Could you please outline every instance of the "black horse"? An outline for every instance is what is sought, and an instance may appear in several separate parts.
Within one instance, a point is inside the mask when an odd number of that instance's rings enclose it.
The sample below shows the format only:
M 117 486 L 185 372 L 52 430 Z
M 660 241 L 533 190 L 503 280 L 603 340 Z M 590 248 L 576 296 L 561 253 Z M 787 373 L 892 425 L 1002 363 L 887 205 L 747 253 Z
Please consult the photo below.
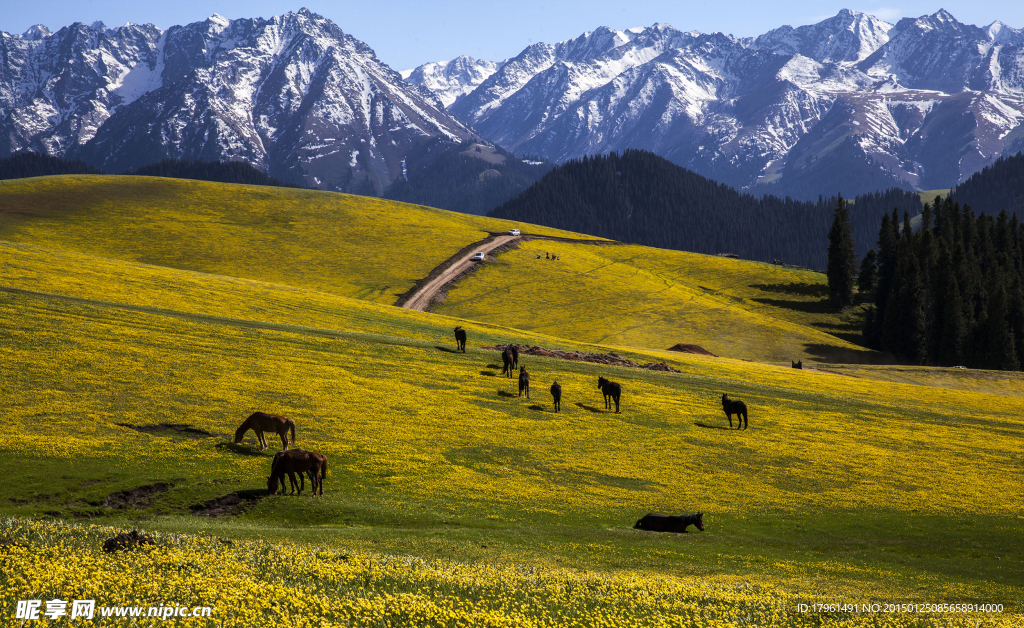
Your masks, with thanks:
M 699 530 L 704 531 L 705 529 L 703 522 L 703 512 L 692 514 L 675 516 L 658 513 L 649 513 L 637 521 L 633 528 L 644 530 L 664 532 L 687 533 L 686 528 L 691 525 L 696 526 Z
M 465 348 L 467 337 L 466 331 L 460 326 L 457 326 L 454 330 L 456 342 L 457 342 L 457 349 L 465 353 Z
M 801 361 L 793 362 L 791 360 L 792 366 L 792 368 L 798 369 L 802 369 L 802 359 Z
M 518 346 L 509 344 L 507 347 L 512 353 L 512 368 L 518 368 L 519 362 L 519 355 Z
M 502 352 L 503 369 L 502 374 L 510 378 L 513 377 L 513 372 L 512 361 L 513 359 L 511 350 L 507 347 Z
M 741 421 L 742 416 L 742 429 L 747 429 L 747 408 L 744 402 L 740 400 L 730 400 L 724 392 L 722 398 L 723 409 L 729 420 L 730 428 L 732 428 L 732 415 L 737 414 L 737 429 L 740 429 Z
M 611 408 L 611 400 L 614 400 L 615 406 L 615 412 L 619 414 L 619 408 L 621 392 L 621 385 L 615 382 L 608 380 L 603 377 L 599 377 L 598 382 L 598 387 L 602 390 L 604 397 L 606 410 Z
M 520 367 L 520 371 L 518 383 L 519 387 L 519 396 L 522 396 L 525 389 L 527 399 L 531 398 L 529 392 L 530 375 L 526 370 L 524 365 L 523 367 Z
M 556 380 L 552 385 L 550 389 L 551 394 L 554 400 L 554 408 L 555 412 L 559 412 L 561 405 L 561 386 Z

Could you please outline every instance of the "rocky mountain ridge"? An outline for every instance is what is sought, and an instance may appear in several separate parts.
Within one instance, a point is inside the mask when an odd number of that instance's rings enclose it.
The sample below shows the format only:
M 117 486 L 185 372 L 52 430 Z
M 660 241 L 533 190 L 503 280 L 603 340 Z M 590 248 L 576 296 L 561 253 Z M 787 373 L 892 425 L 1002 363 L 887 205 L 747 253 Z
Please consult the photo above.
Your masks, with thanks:
M 892 185 L 930 189 L 952 186 L 999 157 L 1024 148 L 1024 33 L 996 21 L 985 29 L 960 23 L 945 10 L 892 25 L 864 13 L 846 10 L 815 25 L 778 28 L 755 38 L 740 39 L 720 33 L 684 32 L 663 24 L 625 30 L 599 29 L 557 44 L 532 44 L 478 83 L 466 83 L 448 109 L 488 138 L 516 153 L 541 155 L 557 163 L 591 154 L 635 148 L 650 150 L 692 170 L 741 188 L 810 198 L 838 192 L 851 195 Z M 823 178 L 838 189 L 819 189 Z M 449 82 L 446 94 L 459 93 Z
M 228 19 L 215 15 L 204 21 L 162 30 L 150 25 L 129 24 L 115 29 L 78 23 L 51 34 L 44 26 L 34 27 L 21 36 L 0 34 L 0 156 L 24 150 L 83 160 L 112 173 L 169 158 L 214 161 L 244 160 L 282 180 L 331 190 L 379 193 L 402 175 L 404 155 L 412 148 L 437 136 L 460 142 L 476 135 L 446 111 L 440 100 L 429 90 L 404 82 L 399 74 L 377 59 L 371 47 L 347 34 L 330 21 L 305 9 L 269 19 Z

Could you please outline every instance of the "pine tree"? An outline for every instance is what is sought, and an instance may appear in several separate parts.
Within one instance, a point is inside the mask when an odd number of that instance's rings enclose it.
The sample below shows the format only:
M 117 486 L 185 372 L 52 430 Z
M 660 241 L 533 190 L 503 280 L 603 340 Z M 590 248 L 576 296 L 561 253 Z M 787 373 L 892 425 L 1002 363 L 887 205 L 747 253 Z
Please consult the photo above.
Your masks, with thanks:
M 846 201 L 840 196 L 833 217 L 833 221 L 829 233 L 829 240 L 827 274 L 830 298 L 834 304 L 840 308 L 852 304 L 856 273 L 856 258 L 853 234 L 853 229 L 850 219 Z
M 875 289 L 878 283 L 878 277 L 877 254 L 874 248 L 871 248 L 862 260 L 858 277 L 858 290 L 862 297 L 866 299 Z

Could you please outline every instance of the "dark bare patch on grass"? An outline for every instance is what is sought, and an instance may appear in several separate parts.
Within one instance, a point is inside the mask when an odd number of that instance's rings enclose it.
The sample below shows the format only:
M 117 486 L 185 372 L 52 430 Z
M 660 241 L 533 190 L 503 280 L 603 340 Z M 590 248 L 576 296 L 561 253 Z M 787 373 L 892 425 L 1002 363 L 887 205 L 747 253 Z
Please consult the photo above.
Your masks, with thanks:
M 266 491 L 255 489 L 234 492 L 224 496 L 215 498 L 189 507 L 193 515 L 211 517 L 234 516 L 241 514 L 244 509 L 266 497 Z
M 162 436 L 174 436 L 179 435 L 196 439 L 200 439 L 218 436 L 218 435 L 184 424 L 135 425 L 123 423 L 119 423 L 118 426 L 124 427 L 144 433 Z
M 131 509 L 139 509 L 148 506 L 151 498 L 158 494 L 168 491 L 171 485 L 161 482 L 142 486 L 129 490 L 116 492 L 109 495 L 103 500 L 103 506 L 120 510 Z

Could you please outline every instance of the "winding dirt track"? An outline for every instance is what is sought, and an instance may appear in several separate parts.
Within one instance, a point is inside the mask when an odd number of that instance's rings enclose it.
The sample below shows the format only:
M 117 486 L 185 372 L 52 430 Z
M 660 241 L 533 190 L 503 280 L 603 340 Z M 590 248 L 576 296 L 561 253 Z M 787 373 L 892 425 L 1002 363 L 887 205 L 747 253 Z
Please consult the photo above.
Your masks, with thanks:
M 429 304 L 431 300 L 442 287 L 453 280 L 474 263 L 471 258 L 476 252 L 481 251 L 487 253 L 496 248 L 518 238 L 518 236 L 506 235 L 501 235 L 489 241 L 485 241 L 465 254 L 436 277 L 419 289 L 400 306 L 403 308 L 423 311 Z

